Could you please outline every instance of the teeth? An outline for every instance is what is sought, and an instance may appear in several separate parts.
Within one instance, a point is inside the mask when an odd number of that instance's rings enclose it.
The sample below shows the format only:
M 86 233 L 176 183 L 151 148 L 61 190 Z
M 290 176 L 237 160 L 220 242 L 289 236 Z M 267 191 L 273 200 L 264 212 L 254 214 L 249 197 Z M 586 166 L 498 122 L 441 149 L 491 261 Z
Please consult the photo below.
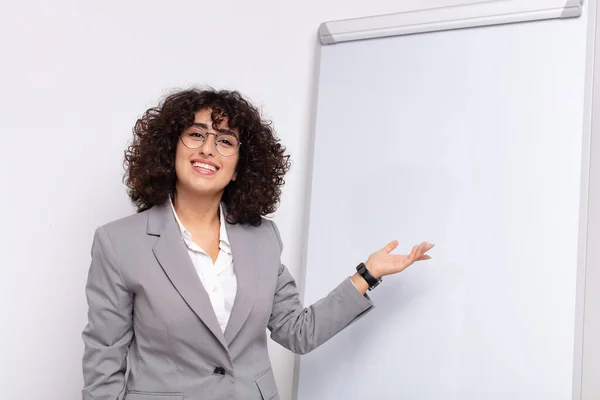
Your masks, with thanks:
M 216 168 L 214 166 L 207 164 L 196 162 L 197 163 L 193 163 L 193 166 L 208 170 L 215 172 L 216 172 Z

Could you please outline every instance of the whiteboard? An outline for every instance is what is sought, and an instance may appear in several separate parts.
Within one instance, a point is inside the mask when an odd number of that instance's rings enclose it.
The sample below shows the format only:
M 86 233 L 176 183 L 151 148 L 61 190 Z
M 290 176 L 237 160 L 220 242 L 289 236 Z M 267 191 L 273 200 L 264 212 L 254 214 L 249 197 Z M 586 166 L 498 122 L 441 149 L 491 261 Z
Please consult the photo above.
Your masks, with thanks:
M 467 4 L 457 1 L 448 3 L 444 6 L 436 7 L 430 7 L 419 10 L 381 15 L 367 18 L 356 18 L 345 20 L 324 22 L 319 29 L 320 43 L 329 44 L 353 40 L 368 39 L 414 33 L 419 33 L 482 26 L 487 26 L 510 23 L 558 18 L 568 18 L 581 16 L 583 0 L 474 0 Z
M 344 43 L 321 47 L 317 111 L 305 261 L 304 300 L 307 305 L 319 299 L 367 256 L 393 239 L 400 240 L 399 252 L 407 251 L 421 240 L 436 243 L 432 260 L 412 267 L 397 276 L 388 277 L 371 295 L 376 309 L 318 349 L 300 359 L 297 399 L 526 400 L 567 400 L 576 397 L 578 322 L 581 309 L 578 299 L 581 212 L 584 141 L 587 43 L 588 19 L 583 17 L 445 31 Z

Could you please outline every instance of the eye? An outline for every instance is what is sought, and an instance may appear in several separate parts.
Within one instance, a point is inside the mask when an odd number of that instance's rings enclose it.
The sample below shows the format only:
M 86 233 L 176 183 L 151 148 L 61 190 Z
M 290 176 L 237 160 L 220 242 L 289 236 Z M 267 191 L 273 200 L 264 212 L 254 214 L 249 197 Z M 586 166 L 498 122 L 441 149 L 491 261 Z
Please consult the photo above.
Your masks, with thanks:
M 205 135 L 203 133 L 199 132 L 189 132 L 188 135 L 189 136 L 194 139 L 198 140 L 202 140 L 205 139 Z
M 218 139 L 218 144 L 225 147 L 231 147 L 235 146 L 236 141 L 234 137 L 230 135 L 226 135 L 224 136 L 220 136 Z

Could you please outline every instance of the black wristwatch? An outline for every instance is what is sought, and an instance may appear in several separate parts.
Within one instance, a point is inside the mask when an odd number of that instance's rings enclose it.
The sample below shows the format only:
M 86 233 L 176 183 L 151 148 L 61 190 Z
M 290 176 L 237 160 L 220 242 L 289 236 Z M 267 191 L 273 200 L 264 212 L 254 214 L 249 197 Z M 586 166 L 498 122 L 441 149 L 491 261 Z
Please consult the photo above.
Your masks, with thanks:
M 373 289 L 377 286 L 382 282 L 382 278 L 376 279 L 368 270 L 365 264 L 361 262 L 356 268 L 357 272 L 363 277 L 368 284 L 369 285 L 368 289 L 369 291 Z

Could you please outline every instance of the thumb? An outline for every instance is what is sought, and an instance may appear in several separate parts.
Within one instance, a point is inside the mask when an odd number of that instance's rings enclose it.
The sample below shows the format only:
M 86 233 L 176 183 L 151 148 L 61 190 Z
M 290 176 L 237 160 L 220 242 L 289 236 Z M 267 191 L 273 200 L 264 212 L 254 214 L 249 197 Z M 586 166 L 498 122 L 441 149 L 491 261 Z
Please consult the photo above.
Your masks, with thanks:
M 389 254 L 392 251 L 398 246 L 398 241 L 396 240 L 394 240 L 384 247 L 383 250 L 384 251 Z

